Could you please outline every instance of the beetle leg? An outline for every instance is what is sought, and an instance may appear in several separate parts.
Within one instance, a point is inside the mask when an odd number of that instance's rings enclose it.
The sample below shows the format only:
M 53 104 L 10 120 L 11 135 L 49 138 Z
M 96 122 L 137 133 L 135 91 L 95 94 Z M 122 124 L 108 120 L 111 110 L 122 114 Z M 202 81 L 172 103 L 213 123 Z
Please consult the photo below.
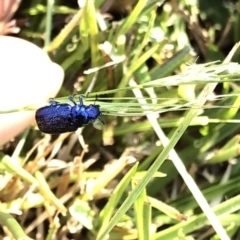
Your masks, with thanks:
M 83 100 L 84 96 L 82 95 L 80 95 L 79 98 L 80 106 L 83 106 Z
M 70 94 L 69 99 L 70 101 L 74 103 L 74 105 L 78 105 L 77 104 L 74 99 L 74 94 L 73 96 L 71 95 Z
M 56 101 L 52 98 L 50 98 L 49 101 L 50 105 L 54 105 L 60 103 Z

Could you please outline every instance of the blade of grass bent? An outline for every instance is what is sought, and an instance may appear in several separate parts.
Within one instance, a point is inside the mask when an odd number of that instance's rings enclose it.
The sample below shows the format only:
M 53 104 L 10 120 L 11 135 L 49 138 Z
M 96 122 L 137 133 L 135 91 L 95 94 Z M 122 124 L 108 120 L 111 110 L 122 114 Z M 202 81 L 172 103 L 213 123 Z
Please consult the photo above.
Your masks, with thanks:
M 169 153 L 170 158 L 180 174 L 191 192 L 201 208 L 205 214 L 215 230 L 220 237 L 220 239 L 229 239 L 226 233 L 219 220 L 213 212 L 196 184 L 192 178 L 188 173 L 184 165 L 173 148 Z M 184 119 L 176 131 L 173 135 L 170 142 L 163 132 L 159 126 L 157 122 L 157 118 L 152 115 L 147 116 L 154 129 L 156 133 L 163 143 L 166 148 L 172 141 L 175 137 L 175 135 L 178 131 L 181 136 L 185 130 L 189 125 L 198 112 L 197 108 L 203 106 L 206 101 L 208 97 L 212 92 L 217 85 L 213 83 L 207 84 L 199 96 L 197 100 L 193 105 L 191 110 L 187 113 Z M 137 89 L 136 91 L 141 91 Z M 178 138 L 177 141 L 178 141 L 180 137 Z
M 213 83 L 205 86 L 204 90 L 202 92 L 198 98 L 200 100 L 193 105 L 194 109 L 191 109 L 186 116 L 185 120 L 177 129 L 173 134 L 171 139 L 156 160 L 149 169 L 148 172 L 142 179 L 133 191 L 129 195 L 118 210 L 109 223 L 107 227 L 103 232 L 96 240 L 102 240 L 112 229 L 116 225 L 119 220 L 126 212 L 136 200 L 141 193 L 149 182 L 154 174 L 156 173 L 162 164 L 187 128 L 190 123 L 197 114 L 199 110 L 197 108 L 203 106 L 209 94 L 213 91 L 217 84 Z M 212 224 L 215 230 L 221 239 L 225 239 L 225 240 L 229 239 L 225 231 L 217 218 L 207 203 L 204 197 L 202 196 L 204 204 L 199 205 L 203 208 L 204 212 L 209 220 Z M 204 209 L 210 210 L 207 214 Z M 136 90 L 140 91 L 137 88 Z
M 214 213 L 208 204 L 206 200 L 196 184 L 192 178 L 188 173 L 184 165 L 174 149 L 170 149 L 169 154 L 170 158 L 185 182 L 191 192 L 212 225 L 216 232 L 220 238 L 225 240 L 229 239 L 226 233 L 219 220 Z M 202 107 L 207 100 L 208 97 L 216 87 L 216 84 L 212 83 L 207 84 L 199 96 L 196 102 L 192 107 L 193 107 L 186 115 L 184 119 L 178 128 L 173 135 L 170 142 L 163 132 L 159 126 L 156 116 L 152 114 L 147 115 L 147 117 L 159 138 L 163 143 L 164 147 L 167 148 L 173 142 L 175 142 L 175 137 L 177 138 L 177 142 L 180 138 L 180 137 L 189 125 L 198 112 L 197 108 Z M 144 100 L 139 89 L 135 89 L 134 92 L 137 98 L 140 97 L 139 102 L 144 103 Z M 134 86 L 136 83 L 132 80 L 130 86 Z M 163 151 L 164 152 L 165 148 Z

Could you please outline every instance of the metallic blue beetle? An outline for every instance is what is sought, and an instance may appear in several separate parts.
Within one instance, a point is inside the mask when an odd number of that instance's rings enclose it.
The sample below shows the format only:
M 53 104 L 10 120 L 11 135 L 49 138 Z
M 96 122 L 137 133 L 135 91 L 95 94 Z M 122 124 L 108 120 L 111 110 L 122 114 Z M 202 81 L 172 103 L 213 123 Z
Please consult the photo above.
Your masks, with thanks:
M 72 132 L 77 130 L 78 128 L 88 124 L 89 122 L 93 122 L 101 115 L 100 106 L 93 104 L 87 106 L 83 104 L 82 96 L 80 94 L 79 100 L 80 104 L 77 104 L 74 100 L 73 96 L 69 96 L 69 100 L 75 105 L 73 106 L 66 103 L 60 103 L 51 99 L 50 101 L 50 105 L 38 109 L 36 112 L 35 118 L 40 131 L 50 134 L 59 134 L 67 132 Z

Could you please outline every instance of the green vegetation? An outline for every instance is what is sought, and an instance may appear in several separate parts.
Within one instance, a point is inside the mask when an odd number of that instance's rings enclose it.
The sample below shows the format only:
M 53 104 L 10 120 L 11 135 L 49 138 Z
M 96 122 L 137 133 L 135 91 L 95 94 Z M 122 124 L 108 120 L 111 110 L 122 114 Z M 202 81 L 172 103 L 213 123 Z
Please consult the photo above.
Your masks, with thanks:
M 17 36 L 43 47 L 53 61 L 57 63 L 64 69 L 65 77 L 62 87 L 56 99 L 61 102 L 69 102 L 68 95 L 74 94 L 84 94 L 84 104 L 96 103 L 101 106 L 103 125 L 100 120 L 88 125 L 74 133 L 68 133 L 57 136 L 44 135 L 33 125 L 14 141 L 3 146 L 1 150 L 1 180 L 0 188 L 1 204 L 0 223 L 5 226 L 3 236 L 11 232 L 16 239 L 24 239 L 25 234 L 34 239 L 40 233 L 43 239 L 91 239 L 104 240 L 137 239 L 141 240 L 214 239 L 240 239 L 240 206 L 239 117 L 240 96 L 239 33 L 240 17 L 239 13 L 240 1 L 152 1 L 143 0 L 135 1 L 122 1 L 122 5 L 115 1 L 87 0 L 84 8 L 78 9 L 76 1 L 49 1 L 45 6 L 45 1 L 23 1 L 14 18 L 24 20 L 29 23 L 22 27 Z M 18 213 L 21 210 L 23 214 L 18 217 L 7 213 Z M 25 110 L 34 110 L 34 106 L 25 106 Z M 21 111 L 17 108 L 5 112 Z

